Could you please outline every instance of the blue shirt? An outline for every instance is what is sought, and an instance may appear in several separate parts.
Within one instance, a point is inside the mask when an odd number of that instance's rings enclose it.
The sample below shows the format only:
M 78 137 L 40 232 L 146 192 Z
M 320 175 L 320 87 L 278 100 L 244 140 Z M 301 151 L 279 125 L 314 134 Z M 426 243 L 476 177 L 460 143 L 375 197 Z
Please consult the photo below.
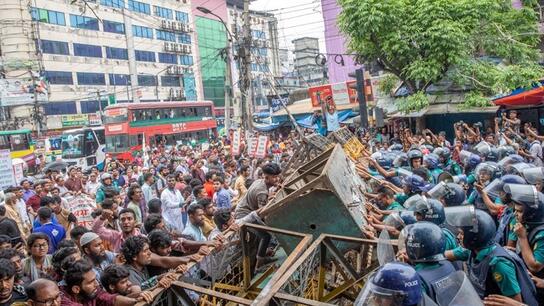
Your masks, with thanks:
M 35 220 L 33 222 L 33 226 L 32 226 L 34 230 L 42 226 L 42 225 L 39 220 L 39 218 L 35 218 Z M 52 214 L 51 224 L 52 223 L 57 225 L 61 225 L 58 222 L 58 221 L 55 214 Z
M 215 194 L 216 200 L 216 204 L 217 208 L 231 208 L 231 200 L 230 195 L 226 189 L 222 188 Z
M 48 254 L 52 254 L 57 250 L 57 246 L 65 237 L 65 230 L 62 226 L 49 222 L 35 229 L 34 232 L 35 233 L 41 232 L 49 236 L 49 241 L 50 239 Z

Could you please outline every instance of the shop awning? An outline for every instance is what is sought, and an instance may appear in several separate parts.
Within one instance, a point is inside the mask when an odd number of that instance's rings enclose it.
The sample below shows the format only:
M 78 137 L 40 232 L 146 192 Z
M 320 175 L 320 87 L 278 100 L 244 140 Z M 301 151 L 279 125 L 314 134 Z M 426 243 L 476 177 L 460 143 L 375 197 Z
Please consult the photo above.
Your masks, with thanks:
M 457 104 L 433 104 L 428 107 L 416 112 L 407 113 L 397 112 L 387 116 L 390 118 L 415 118 L 420 117 L 426 115 L 432 115 L 454 113 L 494 113 L 498 110 L 499 106 L 484 107 L 476 108 L 459 109 Z
M 535 88 L 527 90 L 519 89 L 514 91 L 509 95 L 497 98 L 493 100 L 493 104 L 500 106 L 523 106 L 544 104 L 544 86 L 540 86 Z

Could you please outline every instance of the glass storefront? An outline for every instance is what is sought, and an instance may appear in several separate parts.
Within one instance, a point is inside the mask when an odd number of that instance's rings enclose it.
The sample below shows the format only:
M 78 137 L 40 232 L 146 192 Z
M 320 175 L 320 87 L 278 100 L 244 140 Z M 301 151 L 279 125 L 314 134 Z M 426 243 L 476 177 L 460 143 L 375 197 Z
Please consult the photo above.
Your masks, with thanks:
M 225 103 L 225 86 L 226 64 L 219 55 L 219 51 L 225 47 L 227 43 L 227 38 L 224 26 L 221 22 L 203 17 L 196 17 L 196 29 L 198 36 L 198 41 L 200 57 L 199 60 L 205 100 L 210 100 L 214 102 L 215 107 L 224 107 Z

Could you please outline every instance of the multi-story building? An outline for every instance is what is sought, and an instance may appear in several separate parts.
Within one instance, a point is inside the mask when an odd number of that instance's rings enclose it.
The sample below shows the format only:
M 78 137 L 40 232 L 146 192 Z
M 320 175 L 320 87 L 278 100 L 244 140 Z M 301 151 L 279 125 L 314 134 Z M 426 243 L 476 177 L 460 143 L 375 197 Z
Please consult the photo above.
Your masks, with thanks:
M 259 110 L 268 109 L 268 103 L 267 96 L 274 94 L 273 88 L 277 85 L 275 81 L 276 77 L 281 76 L 281 63 L 279 55 L 279 49 L 277 20 L 273 14 L 250 10 L 250 23 L 252 39 L 251 54 L 251 71 L 253 95 L 253 110 Z M 243 1 L 239 0 L 228 0 L 228 23 L 231 33 L 239 39 L 235 43 L 235 49 L 242 46 L 243 27 L 244 21 L 242 17 L 243 9 Z M 233 79 L 238 81 L 238 68 L 239 64 L 233 62 Z M 234 85 L 235 95 L 239 95 L 239 87 Z
M 200 100 L 204 98 L 200 81 L 200 72 L 194 58 L 195 42 L 193 31 L 195 23 L 192 19 L 191 8 L 187 1 L 159 0 L 88 0 L 84 2 L 67 0 L 36 0 L 29 2 L 7 0 L 7 4 L 0 11 L 0 20 L 2 24 L 2 34 L 0 38 L 1 55 L 4 62 L 27 62 L 32 64 L 29 70 L 40 73 L 49 85 L 48 102 L 41 105 L 45 126 L 49 129 L 57 129 L 74 125 L 64 121 L 77 116 L 61 116 L 75 114 L 94 114 L 109 102 Z M 28 117 L 37 109 L 22 106 L 11 108 L 10 116 Z M 7 79 L 25 73 L 17 66 L 3 65 Z
M 319 42 L 318 38 L 310 37 L 303 37 L 291 41 L 294 45 L 294 54 L 295 58 L 294 67 L 301 85 L 306 86 L 313 86 L 323 84 L 327 82 L 326 75 L 326 67 L 318 64 L 315 58 L 320 54 L 319 49 Z

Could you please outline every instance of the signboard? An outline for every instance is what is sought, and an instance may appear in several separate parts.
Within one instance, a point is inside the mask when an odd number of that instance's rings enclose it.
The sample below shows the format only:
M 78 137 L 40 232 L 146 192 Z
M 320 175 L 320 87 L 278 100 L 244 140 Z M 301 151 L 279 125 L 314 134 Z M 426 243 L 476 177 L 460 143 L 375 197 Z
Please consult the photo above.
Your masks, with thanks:
M 348 88 L 346 83 L 336 83 L 331 85 L 331 88 L 334 101 L 335 105 L 346 105 L 350 104 L 350 100 L 348 92 Z
M 93 219 L 92 215 L 91 215 L 95 208 L 92 204 L 94 200 L 85 195 L 79 195 L 68 200 L 69 209 L 74 215 L 77 219 L 77 225 L 86 227 L 87 229 L 91 229 L 94 220 Z
M 98 126 L 102 125 L 102 119 L 100 114 L 88 114 L 88 121 L 89 125 L 96 126 Z
M 62 126 L 65 127 L 75 127 L 87 125 L 89 124 L 89 118 L 87 114 L 79 114 L 75 115 L 62 115 L 61 118 Z
M 34 86 L 32 78 L 26 77 L 28 78 L 4 79 L 0 79 L 0 101 L 2 106 L 12 106 L 28 104 L 33 104 L 37 99 L 37 102 L 48 102 L 48 96 L 47 87 L 44 81 L 40 79 L 36 81 L 36 86 Z M 36 91 L 36 98 L 34 94 Z
M 255 152 L 255 156 L 258 158 L 262 158 L 266 157 L 267 150 L 268 136 L 261 135 L 260 137 L 259 135 L 258 141 L 257 148 Z
M 289 95 L 287 94 L 283 94 L 279 96 L 280 97 L 273 95 L 275 96 L 268 96 L 267 99 L 268 99 L 271 111 L 274 112 L 279 111 L 283 106 L 284 105 L 288 105 L 289 101 Z
M 349 81 L 347 82 L 337 83 L 318 86 L 309 88 L 309 93 L 312 104 L 312 107 L 321 107 L 322 102 L 326 102 L 333 106 L 340 105 L 357 104 L 357 93 L 356 89 L 352 89 L 347 86 L 355 83 L 355 81 Z M 364 89 L 371 92 L 367 97 L 372 97 L 372 89 L 370 85 L 370 88 L 366 88 Z
M 232 136 L 231 151 L 231 155 L 234 156 L 240 155 L 241 139 L 240 131 L 238 130 L 234 130 Z
M 11 186 L 15 186 L 15 179 L 12 164 L 12 160 L 10 156 L 10 150 L 0 150 L 0 188 L 4 189 Z

